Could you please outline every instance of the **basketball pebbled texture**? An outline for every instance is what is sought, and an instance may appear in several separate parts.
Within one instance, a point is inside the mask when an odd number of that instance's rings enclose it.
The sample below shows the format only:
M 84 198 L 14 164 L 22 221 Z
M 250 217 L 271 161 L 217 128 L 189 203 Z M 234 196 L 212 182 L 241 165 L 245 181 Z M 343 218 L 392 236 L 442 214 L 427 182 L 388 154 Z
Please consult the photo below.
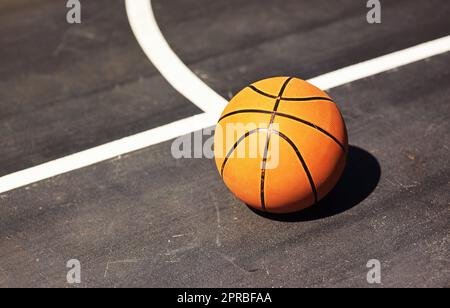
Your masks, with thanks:
M 326 196 L 336 184 L 344 169 L 348 145 L 347 132 L 343 118 L 335 102 L 323 91 L 301 79 L 288 77 L 275 77 L 257 82 L 239 92 L 227 105 L 218 123 L 215 136 L 215 159 L 217 167 L 226 185 L 237 197 L 248 205 L 256 209 L 274 213 L 288 213 L 298 211 L 313 205 Z M 231 146 L 224 136 L 228 125 L 238 123 L 248 124 L 256 122 L 257 128 L 248 130 L 235 137 Z M 246 153 L 250 151 L 249 144 L 257 143 L 259 148 L 256 155 L 249 157 L 240 157 L 234 154 L 238 151 Z M 276 167 L 268 168 L 270 159 L 275 152 L 279 154 Z M 220 128 L 222 133 L 217 133 Z

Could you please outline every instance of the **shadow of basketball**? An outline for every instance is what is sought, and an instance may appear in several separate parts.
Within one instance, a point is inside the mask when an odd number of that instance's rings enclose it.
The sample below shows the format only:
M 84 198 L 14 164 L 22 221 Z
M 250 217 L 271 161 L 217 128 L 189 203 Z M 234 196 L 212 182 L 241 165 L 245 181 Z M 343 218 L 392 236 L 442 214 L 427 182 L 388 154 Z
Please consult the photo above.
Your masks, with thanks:
M 263 217 L 274 220 L 288 222 L 310 221 L 320 219 L 336 215 L 350 209 L 358 204 L 368 197 L 374 190 L 377 186 L 381 176 L 381 168 L 376 158 L 365 150 L 354 146 L 350 146 L 346 166 L 342 176 L 335 188 L 322 200 L 317 205 L 299 212 L 290 214 L 272 214 L 259 211 L 249 207 L 255 213 Z

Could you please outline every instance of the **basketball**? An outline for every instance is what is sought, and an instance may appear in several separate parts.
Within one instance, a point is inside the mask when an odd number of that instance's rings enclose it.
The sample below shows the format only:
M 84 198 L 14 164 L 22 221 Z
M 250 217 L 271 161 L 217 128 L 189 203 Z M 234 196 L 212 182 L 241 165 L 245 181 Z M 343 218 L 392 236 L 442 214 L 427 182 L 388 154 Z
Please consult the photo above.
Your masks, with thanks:
M 275 77 L 257 82 L 240 91 L 229 103 L 224 110 L 216 128 L 214 139 L 214 151 L 217 168 L 224 182 L 234 195 L 252 208 L 271 213 L 289 213 L 298 211 L 317 204 L 322 199 L 334 188 L 344 170 L 348 145 L 347 133 L 344 121 L 337 105 L 328 94 L 304 80 L 288 77 Z

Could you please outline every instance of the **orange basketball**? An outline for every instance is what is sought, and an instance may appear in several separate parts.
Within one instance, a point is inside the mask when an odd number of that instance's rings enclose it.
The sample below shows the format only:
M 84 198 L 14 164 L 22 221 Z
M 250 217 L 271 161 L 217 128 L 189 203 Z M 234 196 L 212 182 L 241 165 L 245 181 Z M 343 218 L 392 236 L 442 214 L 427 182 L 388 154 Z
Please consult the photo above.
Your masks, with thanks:
M 288 213 L 298 211 L 313 205 L 326 196 L 336 184 L 344 169 L 348 147 L 347 133 L 343 118 L 335 102 L 323 91 L 301 79 L 284 77 L 276 77 L 257 82 L 244 89 L 233 98 L 225 109 L 216 127 L 214 149 L 216 165 L 226 185 L 237 197 L 248 205 L 256 209 L 274 213 Z

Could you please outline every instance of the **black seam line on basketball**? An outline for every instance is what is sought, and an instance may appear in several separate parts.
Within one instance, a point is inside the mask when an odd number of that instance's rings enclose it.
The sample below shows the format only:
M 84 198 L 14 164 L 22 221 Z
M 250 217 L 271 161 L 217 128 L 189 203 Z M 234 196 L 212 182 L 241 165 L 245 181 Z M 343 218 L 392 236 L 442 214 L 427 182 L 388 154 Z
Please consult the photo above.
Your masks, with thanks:
M 300 161 L 310 183 L 311 187 L 314 197 L 314 203 L 317 204 L 318 202 L 318 196 L 316 186 L 313 179 L 312 175 L 301 153 L 297 147 L 291 139 L 284 134 L 278 131 L 274 130 L 272 130 L 273 133 L 278 135 L 286 141 L 288 142 L 291 147 L 292 147 Z
M 270 98 L 274 98 L 273 99 L 277 98 L 277 96 L 272 95 L 262 91 L 262 90 L 259 89 L 252 85 L 250 85 L 249 88 L 256 92 L 257 92 L 257 93 Z
M 275 114 L 278 116 L 288 118 L 290 119 L 301 123 L 315 129 L 324 134 L 330 138 L 335 142 L 336 142 L 341 149 L 345 152 L 346 151 L 344 145 L 335 137 L 324 129 L 312 123 L 305 120 L 288 114 L 282 113 L 276 111 Z M 274 113 L 272 111 L 256 109 L 242 109 L 244 110 L 239 110 L 232 112 L 229 113 L 223 116 L 219 121 L 227 117 L 238 114 L 245 113 L 255 113 L 270 114 Z
M 332 99 L 324 97 L 305 97 L 301 98 L 289 97 L 281 97 L 281 100 L 284 101 L 310 101 L 319 100 L 323 100 L 335 103 Z
M 271 130 L 268 130 L 268 133 L 264 150 L 263 158 L 261 168 L 261 174 L 260 191 L 261 207 L 264 211 L 266 207 L 265 200 L 265 182 L 266 172 L 267 158 L 271 133 Z
M 322 100 L 329 101 L 335 103 L 332 99 L 325 97 L 281 97 L 281 100 L 286 101 L 307 101 Z M 261 95 L 274 99 L 278 97 L 267 93 L 266 93 L 252 85 L 248 87 Z
M 261 207 L 264 211 L 266 207 L 265 202 L 265 182 L 266 170 L 268 150 L 270 145 L 271 132 L 272 128 L 280 102 L 280 98 L 281 98 L 288 84 L 293 78 L 289 76 L 283 84 L 280 90 L 273 109 L 270 121 L 268 126 L 268 130 L 267 135 L 262 162 L 261 171 L 261 185 L 260 189 Z
M 246 138 L 255 133 L 259 131 L 265 131 L 268 129 L 266 128 L 258 128 L 247 132 L 238 139 L 238 140 L 232 147 L 228 152 L 222 164 L 221 169 L 221 175 L 223 178 L 224 169 L 226 164 L 233 153 L 240 143 L 246 139 Z

